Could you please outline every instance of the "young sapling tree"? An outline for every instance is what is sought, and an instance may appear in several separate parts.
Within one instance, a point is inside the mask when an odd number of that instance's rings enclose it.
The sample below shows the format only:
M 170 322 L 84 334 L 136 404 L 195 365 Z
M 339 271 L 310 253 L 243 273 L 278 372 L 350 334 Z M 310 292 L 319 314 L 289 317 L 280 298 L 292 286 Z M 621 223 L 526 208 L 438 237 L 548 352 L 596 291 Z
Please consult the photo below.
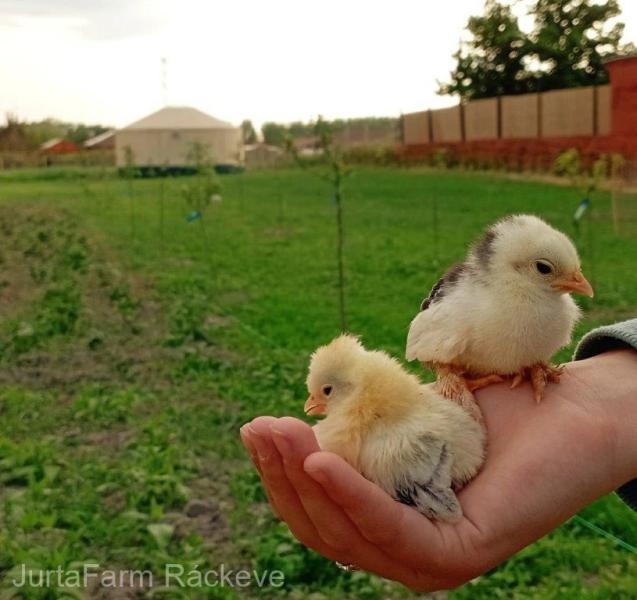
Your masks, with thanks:
M 625 158 L 620 154 L 616 153 L 611 155 L 610 160 L 610 174 L 611 196 L 611 205 L 614 231 L 616 235 L 620 235 L 619 201 L 618 197 L 622 190 L 624 182 L 624 173 L 623 173 L 626 162 Z
M 131 233 L 131 235 L 133 242 L 136 238 L 136 225 L 134 199 L 133 181 L 137 175 L 138 171 L 135 165 L 135 159 L 133 149 L 129 146 L 124 147 L 125 163 L 122 173 L 127 183 L 127 192 L 129 200 L 129 210 Z
M 290 136 L 286 137 L 286 146 L 287 150 L 299 166 L 312 172 L 323 180 L 328 182 L 332 189 L 332 196 L 336 209 L 336 223 L 337 245 L 336 260 L 337 264 L 340 326 L 342 331 L 347 331 L 346 304 L 346 288 L 344 269 L 344 240 L 345 234 L 343 216 L 343 183 L 345 178 L 351 174 L 351 170 L 346 167 L 341 150 L 335 142 L 331 125 L 320 116 L 314 125 L 314 133 L 317 139 L 317 148 L 320 153 L 320 159 L 305 160 L 299 153 Z
M 213 166 L 208 146 L 200 142 L 194 142 L 191 146 L 188 157 L 188 161 L 194 167 L 195 172 L 182 187 L 182 197 L 191 211 L 187 218 L 188 222 L 199 221 L 200 225 L 202 251 L 205 259 L 207 234 L 205 222 L 205 214 L 207 209 L 214 200 L 218 198 L 221 188 L 220 183 Z

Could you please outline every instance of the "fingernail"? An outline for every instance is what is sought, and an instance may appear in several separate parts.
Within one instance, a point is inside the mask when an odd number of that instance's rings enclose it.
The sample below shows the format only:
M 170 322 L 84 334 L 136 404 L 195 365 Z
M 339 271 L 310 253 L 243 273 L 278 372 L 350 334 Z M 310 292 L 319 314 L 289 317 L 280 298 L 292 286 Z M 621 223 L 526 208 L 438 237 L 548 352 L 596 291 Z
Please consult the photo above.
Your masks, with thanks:
M 240 429 L 239 431 L 240 437 L 243 443 L 243 444 L 247 446 L 249 441 L 249 434 L 248 427 L 247 425 L 243 425 Z
M 309 468 L 304 466 L 304 470 L 306 474 L 316 481 L 321 484 L 327 484 L 327 478 L 324 471 L 320 469 L 315 469 Z
M 255 448 L 257 454 L 260 461 L 264 461 L 268 459 L 271 453 L 271 449 L 265 439 L 253 429 L 249 427 L 250 439 L 251 442 Z
M 281 432 L 277 430 L 272 427 L 271 430 L 272 434 L 272 438 L 277 448 L 281 454 L 290 454 L 292 447 L 290 442 L 288 438 Z
M 252 461 L 256 463 L 257 457 L 253 444 L 249 436 L 247 429 L 242 428 L 240 431 L 240 435 L 242 443 L 246 452 Z

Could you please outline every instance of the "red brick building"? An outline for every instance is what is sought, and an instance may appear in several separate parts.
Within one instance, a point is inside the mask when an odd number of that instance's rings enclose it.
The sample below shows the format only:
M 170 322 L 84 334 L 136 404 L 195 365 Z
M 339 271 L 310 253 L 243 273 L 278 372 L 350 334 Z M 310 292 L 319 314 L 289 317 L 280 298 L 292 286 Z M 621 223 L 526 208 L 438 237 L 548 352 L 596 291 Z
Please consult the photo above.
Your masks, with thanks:
M 54 138 L 40 145 L 40 151 L 44 154 L 50 155 L 53 154 L 65 154 L 76 153 L 80 150 L 78 146 L 72 142 L 68 140 L 60 138 Z

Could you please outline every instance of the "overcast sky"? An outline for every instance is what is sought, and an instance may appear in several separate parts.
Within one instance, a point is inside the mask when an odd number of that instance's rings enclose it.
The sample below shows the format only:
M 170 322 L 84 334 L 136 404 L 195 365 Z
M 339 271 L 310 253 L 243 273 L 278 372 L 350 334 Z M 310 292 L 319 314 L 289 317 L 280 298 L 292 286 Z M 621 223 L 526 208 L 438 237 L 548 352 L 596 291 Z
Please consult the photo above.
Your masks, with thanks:
M 167 104 L 192 106 L 236 124 L 248 117 L 255 122 L 309 120 L 321 114 L 327 117 L 386 116 L 452 104 L 455 100 L 436 96 L 436 80 L 446 78 L 469 15 L 482 13 L 482 0 L 67 0 L 0 0 L 0 117 L 9 110 L 27 121 L 53 117 L 65 120 L 123 126 Z M 637 41 L 637 1 L 622 0 L 627 41 Z M 161 58 L 166 57 L 167 93 L 163 94 Z M 531 24 L 526 16 L 521 25 Z M 524 5 L 517 11 L 524 16 Z

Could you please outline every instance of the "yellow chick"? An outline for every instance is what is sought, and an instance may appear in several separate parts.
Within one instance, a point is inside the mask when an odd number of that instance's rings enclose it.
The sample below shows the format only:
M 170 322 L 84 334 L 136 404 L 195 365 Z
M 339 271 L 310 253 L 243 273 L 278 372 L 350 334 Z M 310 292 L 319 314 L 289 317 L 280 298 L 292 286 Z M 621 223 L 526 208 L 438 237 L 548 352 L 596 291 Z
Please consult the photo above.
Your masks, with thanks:
M 325 418 L 314 427 L 320 448 L 338 454 L 368 479 L 375 483 L 397 500 L 414 508 L 429 518 L 453 522 L 462 518 L 462 510 L 454 491 L 459 489 L 477 473 L 484 460 L 485 432 L 481 425 L 457 404 L 449 402 L 428 385 L 423 385 L 416 376 L 407 372 L 397 361 L 381 351 L 367 351 L 353 335 L 342 335 L 327 345 L 317 349 L 312 356 L 307 379 L 309 397 L 304 408 L 307 415 L 325 414 Z

